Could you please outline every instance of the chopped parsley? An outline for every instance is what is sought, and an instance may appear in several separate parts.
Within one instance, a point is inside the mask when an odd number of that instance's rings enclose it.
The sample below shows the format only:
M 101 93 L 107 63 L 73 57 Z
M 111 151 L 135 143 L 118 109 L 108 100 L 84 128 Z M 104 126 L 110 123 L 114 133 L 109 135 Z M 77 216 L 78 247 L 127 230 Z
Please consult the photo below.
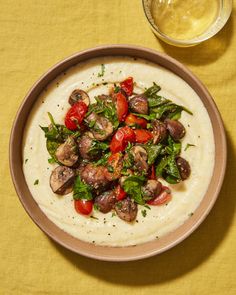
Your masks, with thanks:
M 98 74 L 98 77 L 103 77 L 105 72 L 105 65 L 103 64 L 101 64 L 101 70 Z
M 194 146 L 196 145 L 192 144 L 187 143 L 185 148 L 184 151 L 185 151 L 190 147 L 196 147 Z
M 145 209 L 141 211 L 143 217 L 146 217 L 147 213 L 147 211 Z
M 39 180 L 37 178 L 34 183 L 34 185 L 38 185 L 39 184 Z

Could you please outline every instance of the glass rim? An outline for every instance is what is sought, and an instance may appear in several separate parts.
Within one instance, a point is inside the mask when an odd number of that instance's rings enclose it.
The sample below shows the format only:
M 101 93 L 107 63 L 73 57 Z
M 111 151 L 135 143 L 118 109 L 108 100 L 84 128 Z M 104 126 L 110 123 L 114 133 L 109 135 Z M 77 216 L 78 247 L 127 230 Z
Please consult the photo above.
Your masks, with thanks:
M 146 0 L 142 0 L 142 5 L 144 13 L 145 16 L 148 22 L 152 29 L 157 35 L 162 40 L 170 44 L 174 45 L 178 45 L 183 47 L 186 46 L 196 45 L 200 43 L 209 39 L 218 33 L 224 26 L 227 22 L 231 14 L 232 10 L 232 0 L 229 0 L 230 8 L 229 12 L 223 23 L 216 29 L 218 30 L 213 31 L 209 34 L 205 33 L 210 32 L 213 27 L 214 27 L 218 20 L 218 18 L 213 22 L 205 32 L 197 37 L 190 39 L 187 40 L 175 39 L 165 34 L 159 30 L 158 26 L 154 24 L 153 17 L 152 20 L 148 14 L 148 11 L 151 16 L 151 11 L 145 4 Z M 224 0 L 221 0 L 222 4 L 224 3 Z

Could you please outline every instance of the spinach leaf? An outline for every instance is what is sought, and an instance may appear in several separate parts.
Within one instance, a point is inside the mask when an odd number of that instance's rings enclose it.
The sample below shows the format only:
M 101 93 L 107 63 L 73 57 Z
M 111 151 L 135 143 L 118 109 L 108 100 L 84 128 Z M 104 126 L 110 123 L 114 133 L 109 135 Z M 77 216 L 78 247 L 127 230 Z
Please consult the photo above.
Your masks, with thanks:
M 77 176 L 77 177 L 74 184 L 73 191 L 73 198 L 76 200 L 83 199 L 88 200 L 92 200 L 93 198 L 92 191 L 92 187 L 85 183 L 81 180 L 80 176 Z
M 54 162 L 59 163 L 59 162 L 56 157 L 55 154 L 55 153 L 57 149 L 61 143 L 56 141 L 50 140 L 52 139 L 47 139 L 46 144 L 47 149 L 49 154 L 50 154 L 52 160 L 50 161 L 51 163 Z
M 153 81 L 153 86 L 147 89 L 144 93 L 145 96 L 147 97 L 151 97 L 155 95 L 157 95 L 155 94 L 161 90 L 161 87 L 154 82 Z
M 133 176 L 130 176 L 125 179 L 123 187 L 125 192 L 132 198 L 133 198 L 135 202 L 141 205 L 145 204 L 145 200 L 144 202 L 143 197 L 142 191 L 141 189 L 145 182 L 146 182 L 146 178 L 143 176 L 131 175 Z
M 168 102 L 169 102 L 169 100 L 161 96 L 157 96 L 153 97 L 148 97 L 148 104 L 149 108 L 156 107 L 164 104 Z
M 180 154 L 182 145 L 181 142 L 175 142 L 171 136 L 169 134 L 168 139 L 168 146 L 166 148 L 167 153 L 171 154 L 178 155 Z
M 181 178 L 178 167 L 177 166 L 175 158 L 175 154 L 171 154 L 168 158 L 168 164 L 165 169 L 167 174 L 171 176 L 176 178 L 178 180 L 182 179 Z
M 131 113 L 134 115 L 145 119 L 149 121 L 155 120 L 156 118 L 156 114 L 155 113 L 151 113 L 150 115 L 141 114 L 137 113 Z
M 104 151 L 106 151 L 109 147 L 109 143 L 105 142 L 102 142 L 95 139 L 93 139 L 90 147 L 88 153 L 91 155 L 96 155 L 101 152 Z
M 144 145 L 144 147 L 146 149 L 148 156 L 148 165 L 152 165 L 155 161 L 159 155 L 163 147 L 163 145 L 161 144 L 153 145 L 155 144 L 148 144 Z
M 48 112 L 48 114 L 51 124 L 50 123 L 49 127 L 44 127 L 40 126 L 40 128 L 44 131 L 45 135 L 46 138 L 52 141 L 63 142 L 69 137 L 67 136 L 73 135 L 73 137 L 78 137 L 80 136 L 80 132 L 78 131 L 72 131 L 66 128 L 66 126 L 58 124 L 56 124 L 51 113 Z
M 168 164 L 168 157 L 162 157 L 156 167 L 156 176 L 162 176 L 163 172 L 165 168 Z

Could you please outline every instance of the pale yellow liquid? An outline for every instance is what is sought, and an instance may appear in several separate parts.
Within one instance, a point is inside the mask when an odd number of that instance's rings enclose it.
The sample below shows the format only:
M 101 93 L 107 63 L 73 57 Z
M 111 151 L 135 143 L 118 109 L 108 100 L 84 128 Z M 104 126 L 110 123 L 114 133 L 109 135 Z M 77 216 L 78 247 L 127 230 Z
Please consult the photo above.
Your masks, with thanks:
M 153 0 L 151 6 L 151 11 L 153 19 L 160 31 L 166 35 L 175 39 L 182 40 L 189 40 L 199 36 L 205 32 L 212 24 L 216 19 L 218 15 L 220 7 L 220 0 Z

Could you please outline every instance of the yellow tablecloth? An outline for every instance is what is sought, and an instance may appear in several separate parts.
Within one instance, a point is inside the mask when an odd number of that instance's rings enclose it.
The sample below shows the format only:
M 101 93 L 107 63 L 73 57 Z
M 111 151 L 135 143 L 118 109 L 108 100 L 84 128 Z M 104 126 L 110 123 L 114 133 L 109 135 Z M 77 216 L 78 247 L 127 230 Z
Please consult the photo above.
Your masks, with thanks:
M 0 76 L 1 94 L 0 105 L 0 220 L 0 295 L 17 294 L 111 294 L 163 294 L 167 295 L 200 294 L 236 294 L 236 221 L 234 214 L 236 199 L 236 96 L 236 59 L 235 10 L 224 29 L 214 38 L 196 47 L 184 49 L 172 47 L 161 42 L 153 35 L 143 15 L 141 1 L 135 0 L 70 0 L 66 1 L 54 0 L 0 0 Z M 10 130 L 16 112 L 24 96 L 33 83 L 51 66 L 67 56 L 80 50 L 98 45 L 112 43 L 125 43 L 141 45 L 165 52 L 188 66 L 205 84 L 213 96 L 224 120 L 228 143 L 228 164 L 225 182 L 217 203 L 207 219 L 194 234 L 175 248 L 161 255 L 143 261 L 127 263 L 108 263 L 91 260 L 72 253 L 55 244 L 40 231 L 27 215 L 18 200 L 11 181 L 8 164 L 8 145 Z

